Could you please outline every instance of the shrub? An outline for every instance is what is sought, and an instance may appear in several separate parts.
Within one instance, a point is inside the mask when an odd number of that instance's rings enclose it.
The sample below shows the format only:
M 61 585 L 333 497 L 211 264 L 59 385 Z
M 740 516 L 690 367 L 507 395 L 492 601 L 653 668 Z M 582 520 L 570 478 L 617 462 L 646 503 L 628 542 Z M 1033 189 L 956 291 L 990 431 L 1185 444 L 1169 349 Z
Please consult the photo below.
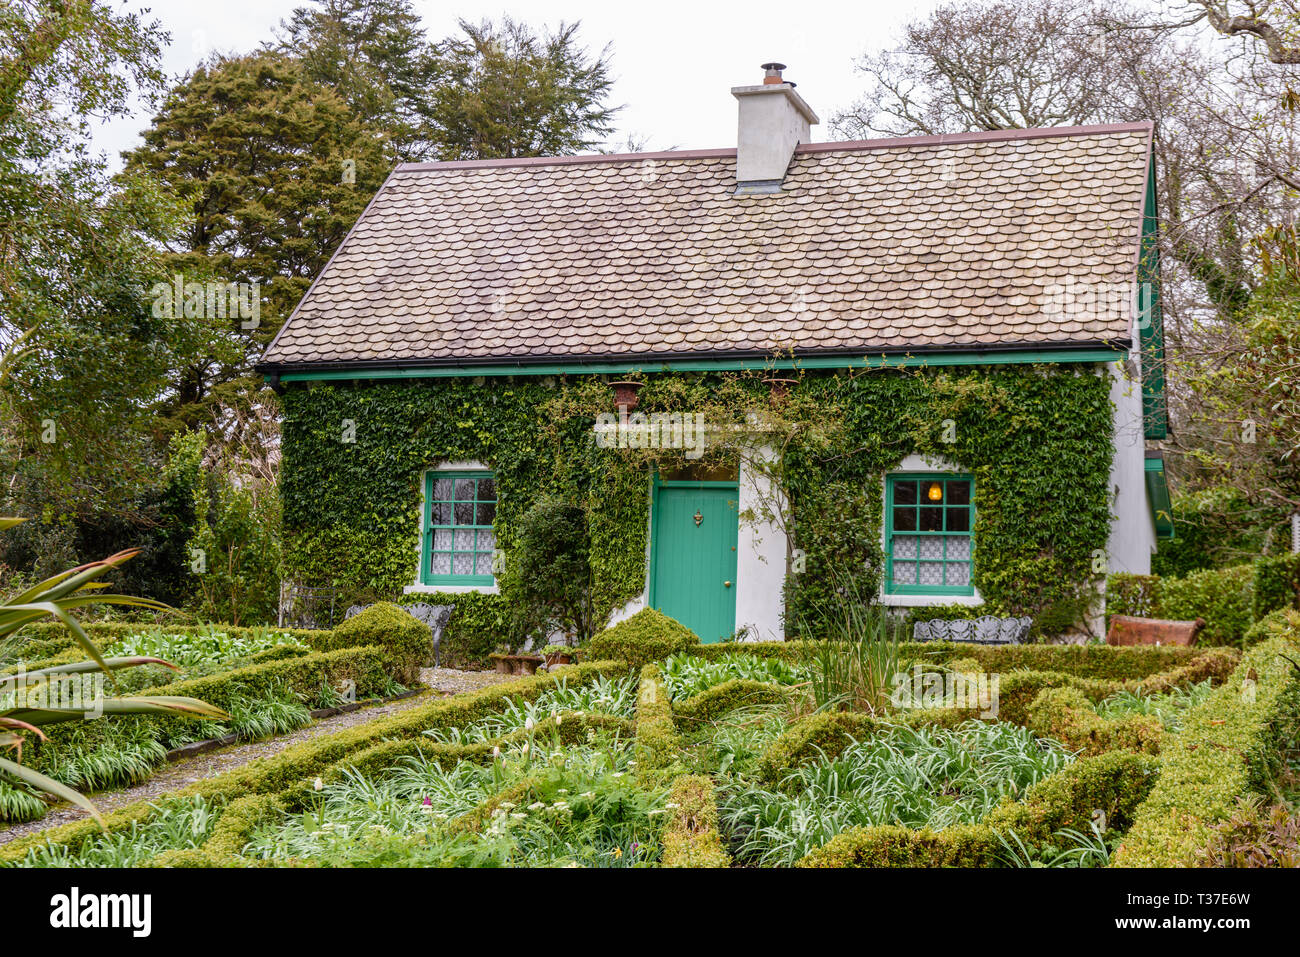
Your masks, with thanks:
M 1255 575 L 1253 617 L 1257 622 L 1276 610 L 1287 608 L 1300 608 L 1300 553 L 1262 557 L 1255 562 Z
M 662 863 L 665 867 L 718 868 L 729 866 L 730 860 L 722 844 L 718 829 L 718 813 L 713 783 L 710 777 L 699 775 L 682 775 L 675 779 L 668 800 L 671 813 L 664 833 Z
M 509 560 L 509 579 L 505 587 L 520 609 L 522 638 L 558 630 L 581 644 L 587 643 L 604 619 L 598 622 L 593 600 L 593 574 L 587 509 L 558 496 L 548 494 L 522 515 Z
M 1194 866 L 1199 852 L 1212 841 L 1214 825 L 1234 814 L 1239 799 L 1261 789 L 1280 764 L 1281 742 L 1293 735 L 1300 718 L 1300 683 L 1287 656 L 1294 657 L 1300 644 L 1294 631 L 1265 640 L 1248 651 L 1228 682 L 1185 716 L 1183 730 L 1168 740 L 1161 756 L 1160 780 L 1138 813 L 1135 822 L 1115 856 L 1116 866 Z
M 593 660 L 622 660 L 628 663 L 630 670 L 639 671 L 645 664 L 662 660 L 678 652 L 694 650 L 701 640 L 689 628 L 653 609 L 647 608 L 596 635 L 588 645 L 586 657 Z
M 1230 818 L 1214 827 L 1214 835 L 1209 845 L 1199 856 L 1199 865 L 1207 867 L 1300 867 L 1300 815 L 1283 803 L 1265 807 L 1258 800 L 1242 800 L 1238 809 Z
M 397 681 L 409 685 L 418 682 L 420 668 L 433 659 L 432 632 L 428 626 L 394 604 L 382 602 L 371 606 L 352 618 L 346 620 L 322 639 L 321 646 L 329 649 L 374 646 L 380 650 L 385 670 Z
M 1160 586 L 1160 617 L 1178 620 L 1192 620 L 1198 617 L 1205 619 L 1206 625 L 1198 637 L 1198 646 L 1238 643 L 1252 622 L 1254 566 L 1248 564 L 1222 569 L 1213 569 L 1194 572 L 1183 578 L 1162 579 Z

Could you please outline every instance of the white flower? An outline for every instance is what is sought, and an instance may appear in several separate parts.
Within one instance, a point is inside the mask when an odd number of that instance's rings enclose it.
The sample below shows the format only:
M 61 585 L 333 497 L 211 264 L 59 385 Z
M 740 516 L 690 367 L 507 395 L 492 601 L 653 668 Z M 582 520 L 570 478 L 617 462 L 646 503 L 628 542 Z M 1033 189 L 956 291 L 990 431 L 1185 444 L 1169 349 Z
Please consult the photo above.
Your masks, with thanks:
M 513 819 L 519 820 L 523 820 L 527 818 L 527 815 L 523 813 L 514 813 L 510 815 Z
M 525 722 L 525 730 L 531 730 L 535 727 L 535 723 L 532 717 L 528 717 Z
M 324 785 L 321 777 L 317 777 L 314 779 L 313 786 L 315 791 L 319 791 L 323 790 Z
M 501 757 L 501 750 L 499 746 L 494 746 L 492 750 L 492 755 L 494 759 Z
M 534 811 L 539 810 L 547 806 L 543 802 L 536 802 L 528 806 L 528 809 Z
M 555 724 L 558 726 L 562 725 L 562 715 L 556 713 L 555 718 Z

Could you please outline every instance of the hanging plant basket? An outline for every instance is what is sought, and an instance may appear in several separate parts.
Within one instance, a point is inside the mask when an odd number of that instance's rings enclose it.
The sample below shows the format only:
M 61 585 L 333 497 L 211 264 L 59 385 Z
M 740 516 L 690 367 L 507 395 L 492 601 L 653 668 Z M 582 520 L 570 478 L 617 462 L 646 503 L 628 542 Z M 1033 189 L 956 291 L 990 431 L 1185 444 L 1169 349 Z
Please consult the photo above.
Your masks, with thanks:
M 610 383 L 614 396 L 614 402 L 616 409 L 625 408 L 629 411 L 634 410 L 637 406 L 639 401 L 638 394 L 644 382 L 630 381 L 618 381 Z

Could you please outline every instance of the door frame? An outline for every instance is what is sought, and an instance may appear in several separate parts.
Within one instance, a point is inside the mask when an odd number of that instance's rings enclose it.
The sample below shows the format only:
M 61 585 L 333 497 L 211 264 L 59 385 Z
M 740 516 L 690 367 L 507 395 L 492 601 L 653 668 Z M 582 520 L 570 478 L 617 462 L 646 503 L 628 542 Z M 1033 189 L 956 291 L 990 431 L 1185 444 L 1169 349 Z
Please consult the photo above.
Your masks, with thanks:
M 655 469 L 652 480 L 649 568 L 648 572 L 647 607 L 656 608 L 658 547 L 656 533 L 659 523 L 660 489 L 671 488 L 716 489 L 728 489 L 736 491 L 737 513 L 737 526 L 739 532 L 739 479 L 732 481 L 713 481 L 667 480 L 661 478 L 659 472 Z M 734 586 L 731 592 L 734 606 L 738 590 Z

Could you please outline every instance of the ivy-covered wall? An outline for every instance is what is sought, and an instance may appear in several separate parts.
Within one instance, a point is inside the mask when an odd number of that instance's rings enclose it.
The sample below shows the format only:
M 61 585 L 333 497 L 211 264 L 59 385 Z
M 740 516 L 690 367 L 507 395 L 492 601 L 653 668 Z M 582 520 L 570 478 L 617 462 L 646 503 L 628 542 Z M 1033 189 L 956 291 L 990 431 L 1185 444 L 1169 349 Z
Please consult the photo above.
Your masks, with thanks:
M 1040 366 L 946 371 L 883 371 L 802 375 L 776 415 L 777 476 L 790 497 L 794 543 L 807 554 L 807 566 L 789 585 L 787 628 L 816 631 L 831 588 L 847 574 L 874 592 L 881 573 L 881 476 L 913 452 L 945 456 L 976 476 L 976 585 L 992 610 L 1073 620 L 1098 577 L 1092 570 L 1093 550 L 1106 548 L 1110 518 L 1107 482 L 1112 450 L 1109 381 L 1092 367 Z M 597 448 L 590 433 L 595 415 L 611 409 L 610 389 L 596 376 L 568 378 L 438 379 L 292 386 L 285 395 L 282 480 L 287 570 L 302 584 L 340 586 L 357 598 L 392 597 L 417 578 L 422 473 L 443 462 L 476 460 L 496 470 L 498 482 L 497 540 L 508 556 L 515 522 L 542 493 L 557 492 L 585 499 L 591 506 L 592 553 L 599 607 L 612 611 L 644 588 L 649 480 L 653 466 L 677 453 Z M 757 374 L 647 373 L 639 411 L 708 411 L 709 422 L 768 406 L 768 392 Z M 470 595 L 408 597 L 458 605 L 444 645 L 459 662 L 483 660 L 509 627 L 504 598 Z

